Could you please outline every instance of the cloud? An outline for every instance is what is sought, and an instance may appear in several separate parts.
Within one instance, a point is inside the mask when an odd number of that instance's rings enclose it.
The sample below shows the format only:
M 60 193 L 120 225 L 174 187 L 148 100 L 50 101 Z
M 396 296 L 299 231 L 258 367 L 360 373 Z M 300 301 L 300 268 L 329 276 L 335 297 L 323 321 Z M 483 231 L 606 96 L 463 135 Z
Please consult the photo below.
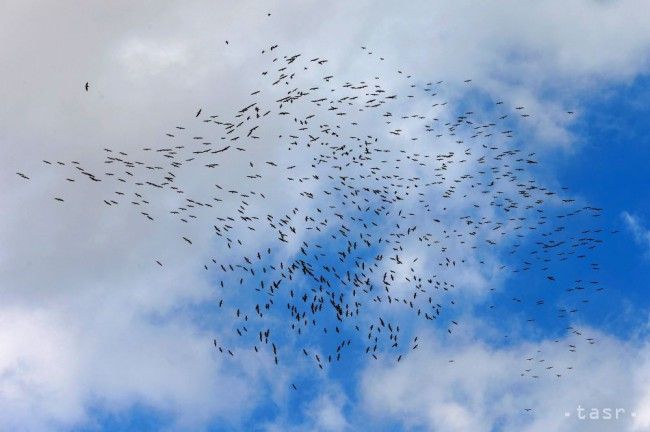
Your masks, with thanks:
M 648 426 L 648 379 L 650 368 L 648 357 L 650 350 L 647 341 L 623 341 L 591 329 L 580 329 L 598 341 L 595 345 L 576 342 L 575 335 L 537 342 L 522 340 L 512 345 L 495 347 L 476 339 L 459 343 L 445 340 L 430 334 L 423 338 L 425 346 L 399 362 L 369 362 L 360 381 L 361 405 L 365 410 L 361 416 L 369 416 L 378 426 L 387 421 L 396 422 L 406 429 L 424 429 L 444 432 L 501 430 L 506 431 L 610 431 L 615 425 L 616 430 L 627 431 L 645 430 Z M 623 409 L 619 420 L 603 420 L 604 408 Z M 594 409 L 599 411 L 600 420 L 578 419 L 578 407 L 584 408 L 587 416 Z M 574 352 L 570 351 L 569 345 L 579 346 Z
M 138 404 L 173 419 L 174 428 L 198 428 L 218 417 L 224 422 L 238 423 L 238 414 L 253 408 L 258 395 L 251 389 L 250 382 L 263 387 L 263 378 L 254 376 L 259 367 L 244 355 L 239 356 L 239 365 L 234 367 L 215 355 L 209 344 L 210 334 L 199 333 L 189 324 L 177 319 L 170 323 L 152 322 L 135 317 L 128 319 L 113 313 L 103 317 L 105 310 L 95 305 L 92 318 L 79 316 L 83 311 L 75 311 L 75 317 L 66 319 L 51 312 L 2 308 L 2 320 L 0 362 L 0 403 L 4 408 L 0 420 L 0 427 L 9 430 L 43 430 L 64 429 L 93 420 L 88 413 L 91 408 L 115 414 Z M 222 397 L 224 389 L 228 389 L 228 398 Z
M 629 230 L 630 230 L 633 236 L 636 243 L 640 246 L 644 248 L 646 254 L 650 253 L 650 230 L 644 227 L 641 221 L 637 216 L 624 211 L 621 215 L 621 217 Z
M 308 406 L 307 411 L 312 419 L 315 429 L 321 431 L 337 432 L 346 430 L 349 426 L 344 414 L 343 409 L 345 403 L 345 399 L 340 390 L 322 394 Z
M 346 408 L 349 404 L 348 399 L 340 386 L 327 380 L 319 380 L 318 390 L 313 397 L 301 406 L 299 415 L 295 412 L 286 412 L 277 418 L 272 422 L 262 425 L 263 429 L 268 432 L 272 432 L 289 431 L 293 432 L 304 431 L 341 432 L 349 430 L 354 430 L 349 423 L 346 414 Z

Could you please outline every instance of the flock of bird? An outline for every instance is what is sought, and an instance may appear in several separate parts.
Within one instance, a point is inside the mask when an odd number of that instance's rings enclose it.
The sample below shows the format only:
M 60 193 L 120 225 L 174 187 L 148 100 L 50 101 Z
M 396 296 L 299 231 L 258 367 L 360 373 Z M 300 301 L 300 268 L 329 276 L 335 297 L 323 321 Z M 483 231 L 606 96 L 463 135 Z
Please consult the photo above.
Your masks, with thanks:
M 494 101 L 491 107 L 474 110 L 463 101 L 446 101 L 444 81 L 422 81 L 401 70 L 352 82 L 341 80 L 330 70 L 327 58 L 281 53 L 277 44 L 261 50 L 266 67 L 241 107 L 225 113 L 209 114 L 205 108 L 193 113 L 191 122 L 164 130 L 164 142 L 129 153 L 113 148 L 103 148 L 105 172 L 90 170 L 77 161 L 43 160 L 49 168 L 66 170 L 65 181 L 115 185 L 113 194 L 99 198 L 96 205 L 130 211 L 152 223 L 170 224 L 169 232 L 178 232 L 178 248 L 196 247 L 197 238 L 182 230 L 201 221 L 210 227 L 201 240 L 209 237 L 214 254 L 199 265 L 214 284 L 224 333 L 210 342 L 223 356 L 234 357 L 243 349 L 267 355 L 276 365 L 286 356 L 297 354 L 322 369 L 348 355 L 398 361 L 424 343 L 416 331 L 427 327 L 449 339 L 462 330 L 462 318 L 470 311 L 500 320 L 504 313 L 520 307 L 530 324 L 539 318 L 559 325 L 576 340 L 566 347 L 569 352 L 597 341 L 572 325 L 580 309 L 604 288 L 597 279 L 598 264 L 591 259 L 593 250 L 603 242 L 597 220 L 603 210 L 575 202 L 564 187 L 555 192 L 534 178 L 538 162 L 516 137 L 514 129 L 534 115 L 523 106 L 508 107 L 504 101 Z M 541 351 L 523 359 L 521 377 L 560 376 L 571 372 L 573 364 L 548 364 Z M 507 278 L 520 278 L 526 286 L 515 293 L 494 287 Z M 194 196 L 196 178 L 211 179 L 211 193 Z M 361 50 L 370 66 L 384 62 L 364 46 Z M 64 206 L 70 199 L 68 191 L 52 197 Z M 164 257 L 151 257 L 152 265 L 166 267 Z M 470 79 L 458 85 L 473 86 Z M 17 173 L 27 181 L 32 175 Z

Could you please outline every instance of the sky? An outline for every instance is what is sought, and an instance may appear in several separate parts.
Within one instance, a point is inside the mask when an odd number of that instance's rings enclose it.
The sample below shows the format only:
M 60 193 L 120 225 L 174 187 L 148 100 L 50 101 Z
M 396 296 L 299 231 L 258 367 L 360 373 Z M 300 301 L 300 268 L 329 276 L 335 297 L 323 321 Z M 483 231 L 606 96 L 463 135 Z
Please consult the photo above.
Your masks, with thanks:
M 643 0 L 444 2 L 248 1 L 32 2 L 5 0 L 0 24 L 0 114 L 0 430 L 31 431 L 305 431 L 650 431 L 650 299 L 645 291 L 650 279 L 649 122 L 650 14 Z M 296 77 L 297 85 L 322 84 L 325 71 L 339 84 L 375 79 L 400 94 L 411 91 L 403 75 L 412 75 L 419 88 L 440 80 L 439 97 L 449 102 L 448 110 L 404 98 L 394 101 L 394 110 L 453 121 L 453 113 L 470 111 L 485 122 L 506 111 L 515 146 L 538 160 L 523 174 L 581 205 L 603 209 L 566 220 L 567 235 L 602 228 L 601 243 L 589 256 L 589 279 L 597 272 L 598 286 L 571 292 L 550 289 L 544 271 L 501 272 L 537 246 L 531 235 L 521 239 L 521 253 L 508 255 L 512 242 L 496 249 L 483 242 L 451 251 L 467 263 L 459 270 L 440 268 L 442 256 L 410 243 L 403 257 L 421 272 L 437 272 L 454 286 L 459 304 L 448 318 L 460 322 L 451 337 L 445 322 L 423 322 L 381 304 L 371 305 L 361 320 L 367 325 L 376 314 L 401 322 L 404 333 L 421 340 L 399 363 L 391 356 L 365 356 L 363 342 L 353 343 L 343 362 L 320 369 L 302 357 L 301 346 L 322 353 L 338 341 L 334 335 L 308 333 L 300 340 L 287 330 L 282 313 L 268 317 L 283 354 L 277 367 L 269 350 L 257 355 L 237 341 L 232 305 L 252 305 L 258 300 L 241 290 L 224 290 L 219 270 L 206 271 L 202 265 L 273 247 L 268 263 L 298 255 L 302 240 L 335 251 L 337 240 L 302 229 L 296 239 L 276 251 L 274 235 L 243 230 L 241 248 L 230 249 L 212 236 L 212 221 L 150 223 L 140 213 L 101 203 L 114 189 L 113 183 L 67 182 L 58 167 L 44 165 L 42 160 L 80 161 L 91 170 L 103 170 L 104 148 L 143 156 L 142 147 L 159 147 L 176 125 L 191 125 L 192 133 L 209 136 L 212 126 L 196 121 L 197 109 L 226 118 L 251 102 L 251 92 L 261 89 L 268 103 L 280 93 L 260 76 L 276 43 L 279 54 L 329 60 Z M 276 139 L 293 121 L 280 115 L 266 118 L 263 138 L 248 152 L 225 151 L 219 166 L 207 173 L 184 170 L 178 179 L 195 198 L 214 194 L 215 181 L 225 190 L 246 188 L 252 182 L 241 175 L 273 159 L 307 168 L 315 150 L 295 149 Z M 269 168 L 269 177 L 255 189 L 266 198 L 249 200 L 260 214 L 285 214 L 298 206 L 307 216 L 331 200 L 305 201 L 305 192 L 318 195 L 336 182 L 287 182 Z M 571 372 L 521 376 L 531 357 L 562 369 L 571 364 Z M 447 214 L 498 217 L 472 208 L 466 199 L 449 199 Z M 584 267 L 558 264 L 555 275 L 559 281 L 581 279 Z M 152 215 L 177 205 L 177 198 L 154 191 Z M 388 142 L 416 152 L 434 144 L 391 137 Z M 437 154 L 458 148 L 454 138 L 444 137 L 427 150 Z M 239 200 L 225 198 L 214 211 L 222 216 L 237 211 Z M 238 354 L 229 359 L 214 348 L 214 338 L 229 344 Z M 374 132 L 385 126 L 366 111 L 357 115 Z M 432 176 L 431 172 L 416 166 L 398 171 L 403 177 Z M 455 176 L 476 172 L 478 165 L 453 165 Z M 398 218 L 376 218 L 378 235 Z M 561 202 L 548 200 L 548 215 L 562 214 Z M 395 119 L 396 125 L 415 135 L 411 120 Z M 565 307 L 580 309 L 559 320 L 554 310 Z M 518 119 L 516 106 L 524 106 L 530 118 Z M 450 217 L 440 229 L 461 229 Z M 419 209 L 413 194 L 403 204 Z M 443 202 L 428 197 L 436 212 Z M 52 199 L 65 195 L 65 206 Z M 192 238 L 191 248 L 179 238 Z M 534 304 L 542 297 L 548 308 Z

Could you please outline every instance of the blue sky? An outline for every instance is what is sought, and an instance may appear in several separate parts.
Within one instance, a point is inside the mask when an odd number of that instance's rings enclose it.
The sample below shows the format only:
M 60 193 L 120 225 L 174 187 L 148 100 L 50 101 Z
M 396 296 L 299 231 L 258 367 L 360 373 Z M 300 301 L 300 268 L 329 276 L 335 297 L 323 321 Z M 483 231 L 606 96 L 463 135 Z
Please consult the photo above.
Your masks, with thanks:
M 648 299 L 644 292 L 647 285 L 647 244 L 637 244 L 632 233 L 622 217 L 623 211 L 645 218 L 649 210 L 646 190 L 648 183 L 648 174 L 644 163 L 648 156 L 648 124 L 642 120 L 648 115 L 648 107 L 643 101 L 649 95 L 648 76 L 643 76 L 626 85 L 606 89 L 586 105 L 584 122 L 577 125 L 576 130 L 584 144 L 579 152 L 557 160 L 560 167 L 556 175 L 560 181 L 592 202 L 598 201 L 605 209 L 603 224 L 621 232 L 609 238 L 607 250 L 602 257 L 610 269 L 601 275 L 616 294 L 600 310 L 594 312 L 594 322 L 627 339 L 642 328 L 648 306 Z M 631 307 L 633 313 L 623 314 L 619 313 Z
M 650 429 L 650 343 L 649 334 L 650 202 L 648 198 L 650 147 L 650 35 L 643 1 L 503 2 L 494 4 L 452 3 L 332 2 L 325 18 L 321 2 L 166 3 L 162 5 L 89 2 L 85 4 L 10 2 L 0 24 L 0 53 L 13 60 L 1 67 L 0 143 L 4 154 L 0 178 L 0 429 L 34 431 L 249 431 L 411 431 L 642 431 Z M 167 215 L 182 203 L 176 193 L 150 192 L 152 224 L 135 211 L 101 203 L 123 185 L 65 182 L 71 159 L 96 172 L 105 171 L 103 147 L 154 159 L 140 149 L 161 146 L 170 130 L 190 146 L 194 135 L 210 137 L 217 132 L 195 117 L 197 108 L 226 120 L 249 102 L 255 89 L 269 107 L 285 89 L 267 85 L 258 71 L 268 69 L 269 47 L 277 42 L 279 54 L 329 60 L 297 75 L 295 87 L 367 81 L 401 94 L 417 92 L 418 98 L 391 101 L 391 125 L 368 109 L 354 118 L 386 144 L 422 154 L 463 153 L 456 140 L 470 141 L 470 129 L 435 139 L 402 115 L 419 113 L 437 127 L 468 111 L 478 125 L 508 114 L 497 127 L 514 131 L 512 140 L 502 136 L 491 140 L 536 159 L 520 175 L 576 201 L 567 205 L 548 199 L 544 207 L 549 222 L 535 231 L 490 247 L 491 229 L 480 230 L 476 243 L 451 246 L 448 253 L 438 253 L 406 239 L 400 256 L 421 274 L 454 284 L 449 294 L 433 291 L 434 300 L 444 305 L 437 321 L 418 320 L 405 308 L 370 302 L 362 308 L 359 331 L 324 312 L 318 326 L 298 336 L 289 327 L 284 309 L 289 288 L 301 293 L 314 281 L 298 275 L 273 297 L 279 307 L 262 321 L 280 350 L 278 367 L 266 343 L 257 355 L 251 349 L 258 330 L 252 308 L 266 297 L 244 292 L 237 276 L 217 268 L 272 246 L 259 267 L 299 258 L 301 242 L 322 246 L 319 264 L 355 272 L 351 261 L 341 264 L 336 253 L 349 239 L 335 230 L 311 231 L 299 220 L 319 209 L 332 220 L 330 192 L 341 180 L 326 178 L 326 164 L 319 165 L 320 181 L 286 181 L 264 162 L 274 159 L 299 166 L 294 176 L 307 175 L 317 148 L 292 148 L 274 137 L 294 133 L 288 115 L 263 118 L 254 152 L 224 152 L 219 167 L 206 173 L 179 169 L 177 180 L 192 198 L 223 197 L 213 208 L 192 208 L 198 219 L 183 224 Z M 390 215 L 365 219 L 378 224 L 371 235 L 386 238 L 397 222 L 434 231 L 433 238 L 470 228 L 457 217 L 492 218 L 517 233 L 509 214 L 494 210 L 479 194 L 458 184 L 459 192 L 443 200 L 435 187 L 423 197 L 430 210 L 405 193 Z M 286 246 L 277 244 L 277 231 L 248 231 L 241 223 L 232 231 L 205 216 L 235 214 L 241 201 L 226 190 L 256 188 L 266 196 L 246 196 L 253 214 L 274 214 L 276 222 L 293 210 L 298 233 Z M 583 259 L 541 262 L 563 248 L 537 253 L 547 231 L 562 226 L 561 238 L 592 236 L 604 240 Z M 365 353 L 365 332 L 379 317 L 401 326 L 401 362 L 380 343 L 378 361 Z M 337 326 L 351 341 L 340 361 L 319 370 L 313 356 L 338 345 Z M 404 269 L 373 258 L 377 255 L 393 256 L 390 243 L 363 252 L 365 264 L 378 263 L 372 282 L 379 285 L 383 271 Z M 397 172 L 400 176 L 436 179 L 435 172 L 409 160 Z M 476 174 L 482 165 L 449 161 L 453 175 Z M 214 233 L 213 224 L 244 241 L 231 249 Z M 299 101 L 287 107 L 300 119 L 316 109 Z M 619 420 L 602 419 L 604 407 L 626 410 Z M 65 177 L 41 160 L 66 160 Z M 394 297 L 412 295 L 408 283 L 395 282 Z M 557 218 L 576 206 L 604 209 Z M 601 415 L 600 419 L 578 419 L 578 406 Z M 236 351 L 233 357 L 217 352 L 212 339 Z M 450 270 L 438 264 L 448 255 L 460 263 Z M 439 82 L 435 98 L 423 90 L 426 82 Z M 263 182 L 242 176 L 257 169 L 266 174 Z M 340 121 L 331 113 L 321 114 L 318 124 Z M 416 214 L 408 223 L 396 216 L 399 210 Z M 234 316 L 238 308 L 251 314 L 248 322 Z M 514 214 L 531 219 L 539 214 L 518 209 Z M 347 124 L 340 135 L 357 135 L 357 129 Z M 353 177 L 365 171 L 352 165 L 345 173 Z M 448 215 L 432 225 L 429 213 Z M 256 286 L 267 277 L 259 271 L 251 284 Z M 477 146 L 468 158 L 491 151 Z M 349 204 L 344 216 L 361 215 Z M 57 205 L 54 196 L 65 196 L 65 205 Z M 243 325 L 252 335 L 237 337 Z M 401 137 L 387 133 L 401 127 Z M 15 175 L 28 172 L 29 182 Z M 335 78 L 323 84 L 325 72 Z M 305 190 L 318 197 L 307 201 Z

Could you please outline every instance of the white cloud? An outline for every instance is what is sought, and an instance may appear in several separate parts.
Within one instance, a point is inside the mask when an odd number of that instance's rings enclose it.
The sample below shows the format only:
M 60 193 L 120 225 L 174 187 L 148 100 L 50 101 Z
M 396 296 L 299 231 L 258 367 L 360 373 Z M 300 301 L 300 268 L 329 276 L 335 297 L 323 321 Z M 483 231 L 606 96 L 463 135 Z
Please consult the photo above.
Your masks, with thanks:
M 3 309 L 2 316 L 0 363 L 0 404 L 4 407 L 0 420 L 0 427 L 9 430 L 49 430 L 67 427 L 90 420 L 86 411 L 95 407 L 115 414 L 136 404 L 154 409 L 175 419 L 175 427 L 196 428 L 215 418 L 234 423 L 238 422 L 238 414 L 254 407 L 258 396 L 249 385 L 254 382 L 263 386 L 263 379 L 257 376 L 257 362 L 239 354 L 239 366 L 233 367 L 210 349 L 210 334 L 199 333 L 188 323 L 183 324 L 177 319 L 171 323 L 152 322 L 136 317 L 129 318 L 113 313 L 104 317 L 102 307 L 94 306 L 92 318 L 88 312 L 74 311 L 77 316 L 64 318 L 47 311 Z M 224 389 L 228 389 L 228 398 L 223 397 Z
M 423 338 L 423 347 L 398 363 L 370 362 L 365 369 L 361 381 L 362 406 L 366 409 L 362 416 L 369 415 L 378 425 L 387 420 L 397 422 L 407 429 L 420 427 L 441 432 L 502 430 L 507 431 L 608 431 L 612 430 L 629 431 L 644 430 L 648 425 L 648 379 L 650 364 L 647 360 L 650 350 L 644 341 L 626 342 L 589 329 L 581 329 L 598 341 L 594 346 L 567 336 L 557 340 L 545 340 L 540 343 L 521 341 L 511 346 L 493 347 L 476 340 L 457 343 L 438 338 L 430 334 Z M 605 408 L 625 410 L 618 421 L 603 419 Z M 597 409 L 601 420 L 578 419 L 578 407 L 584 407 L 586 415 Z M 578 346 L 575 352 L 569 351 L 569 344 Z
M 343 407 L 345 403 L 345 398 L 340 389 L 336 392 L 331 392 L 322 394 L 308 406 L 307 411 L 312 419 L 316 430 L 322 431 L 335 432 L 344 431 L 349 427 L 343 411 Z
M 289 431 L 292 432 L 304 431 L 335 432 L 342 432 L 348 430 L 354 430 L 349 423 L 346 417 L 345 409 L 349 402 L 341 387 L 325 380 L 318 380 L 318 391 L 313 398 L 303 405 L 299 413 L 294 409 L 283 409 L 283 414 L 279 416 L 273 422 L 262 425 L 264 431 L 271 432 Z M 295 417 L 301 417 L 303 421 L 296 421 Z
M 638 217 L 625 211 L 621 215 L 621 217 L 632 234 L 636 243 L 645 249 L 646 253 L 650 253 L 650 230 L 644 227 L 644 226 Z

